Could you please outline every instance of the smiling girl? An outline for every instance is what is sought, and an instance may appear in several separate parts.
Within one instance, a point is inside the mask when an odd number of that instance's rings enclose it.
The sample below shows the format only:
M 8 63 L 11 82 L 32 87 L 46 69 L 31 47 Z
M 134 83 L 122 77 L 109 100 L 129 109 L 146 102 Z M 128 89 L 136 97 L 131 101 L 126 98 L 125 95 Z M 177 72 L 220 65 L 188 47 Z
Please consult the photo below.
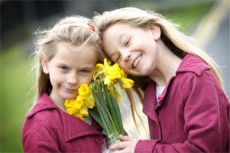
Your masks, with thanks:
M 37 101 L 26 116 L 26 120 L 23 126 L 22 133 L 22 139 L 24 152 L 101 152 L 104 138 L 101 133 L 101 129 L 94 120 L 87 120 L 87 122 L 66 113 L 66 109 L 64 106 L 65 99 L 73 99 L 78 95 L 77 90 L 83 83 L 89 84 L 92 80 L 95 64 L 103 59 L 103 55 L 100 51 L 100 41 L 97 30 L 90 22 L 87 18 L 79 16 L 73 16 L 61 19 L 52 29 L 37 32 L 37 49 L 35 53 L 35 58 L 37 65 Z
M 154 12 L 141 10 L 137 8 L 127 7 L 105 12 L 94 17 L 94 21 L 98 27 L 102 37 L 104 51 L 111 60 L 118 63 L 122 69 L 129 73 L 135 81 L 135 84 L 145 92 L 144 96 L 143 111 L 147 116 L 148 120 L 151 140 L 134 139 L 126 136 L 121 136 L 122 142 L 112 145 L 109 149 L 122 153 L 134 152 L 138 153 L 142 152 L 151 153 L 149 152 L 168 153 L 179 152 L 183 153 L 216 152 L 229 152 L 229 102 L 224 92 L 222 78 L 214 61 L 203 51 L 194 45 L 190 38 L 178 30 L 175 25 L 159 14 Z

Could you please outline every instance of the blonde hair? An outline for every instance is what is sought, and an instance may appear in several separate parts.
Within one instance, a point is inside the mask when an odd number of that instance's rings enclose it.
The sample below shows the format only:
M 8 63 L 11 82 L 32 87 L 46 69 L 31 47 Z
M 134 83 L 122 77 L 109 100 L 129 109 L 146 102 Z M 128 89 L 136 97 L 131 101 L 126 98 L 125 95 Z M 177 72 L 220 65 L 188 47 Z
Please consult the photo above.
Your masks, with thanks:
M 102 61 L 104 57 L 104 55 L 100 48 L 101 41 L 99 36 L 98 29 L 97 30 L 95 26 L 93 26 L 91 22 L 88 18 L 80 16 L 73 16 L 69 17 L 66 17 L 58 21 L 56 25 L 52 28 L 48 30 L 40 30 L 36 32 L 35 33 L 36 39 L 37 37 L 35 44 L 36 44 L 36 48 L 34 54 L 34 68 L 37 72 L 36 77 L 36 99 L 37 99 L 45 92 L 49 94 L 51 92 L 52 88 L 48 75 L 43 72 L 41 61 L 43 57 L 45 59 L 48 61 L 52 60 L 56 53 L 56 47 L 58 43 L 62 42 L 77 46 L 81 46 L 88 45 L 92 46 L 98 53 L 98 60 Z
M 168 48 L 175 54 L 182 59 L 186 53 L 190 53 L 201 58 L 208 64 L 218 80 L 223 89 L 224 87 L 222 78 L 217 65 L 214 60 L 203 51 L 199 48 L 193 43 L 192 38 L 187 36 L 178 30 L 178 26 L 174 24 L 161 15 L 157 13 L 150 11 L 145 11 L 137 8 L 131 7 L 125 7 L 127 8 L 122 8 L 110 11 L 107 11 L 100 15 L 100 14 L 95 15 L 93 19 L 100 32 L 102 33 L 112 25 L 116 23 L 125 23 L 135 27 L 144 28 L 144 29 L 148 28 L 150 24 L 158 25 L 161 29 L 161 38 Z M 132 77 L 135 81 L 135 83 L 139 83 L 139 87 L 144 89 L 149 81 L 151 80 L 144 76 L 143 79 L 138 79 L 133 76 Z M 143 80 L 145 82 L 139 82 Z

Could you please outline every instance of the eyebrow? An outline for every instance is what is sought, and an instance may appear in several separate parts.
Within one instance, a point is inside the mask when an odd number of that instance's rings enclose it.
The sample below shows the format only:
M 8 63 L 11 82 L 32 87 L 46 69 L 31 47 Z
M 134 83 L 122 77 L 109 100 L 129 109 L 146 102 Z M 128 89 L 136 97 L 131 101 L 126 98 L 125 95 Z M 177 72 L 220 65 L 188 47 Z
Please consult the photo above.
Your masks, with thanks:
M 113 51 L 111 54 L 107 54 L 109 58 L 113 58 L 111 57 L 113 56 L 118 53 L 117 52 L 114 48 L 110 50 Z M 124 33 L 122 33 L 118 38 L 118 42 L 121 43 L 121 41 L 122 37 L 123 37 L 128 34 Z
M 118 39 L 120 42 L 122 38 L 126 35 L 128 34 L 122 33 L 118 38 Z
M 80 68 L 94 68 L 95 65 L 89 64 L 83 64 L 85 65 L 81 65 Z

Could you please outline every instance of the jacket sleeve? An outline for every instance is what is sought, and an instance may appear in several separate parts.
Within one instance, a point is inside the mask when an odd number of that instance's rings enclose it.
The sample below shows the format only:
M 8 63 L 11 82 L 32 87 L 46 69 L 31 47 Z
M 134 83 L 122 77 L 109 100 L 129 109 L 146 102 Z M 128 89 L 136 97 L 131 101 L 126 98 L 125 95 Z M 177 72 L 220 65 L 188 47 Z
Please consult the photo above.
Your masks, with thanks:
M 183 93 L 185 90 L 184 97 L 184 134 L 188 137 L 184 142 L 178 143 L 167 144 L 162 141 L 158 140 L 139 140 L 136 146 L 135 152 L 155 152 L 159 153 L 170 152 L 194 152 L 198 153 L 204 152 L 208 153 L 213 152 L 228 152 L 229 150 L 229 102 L 223 91 L 220 87 L 213 75 L 210 71 L 206 71 L 199 76 L 194 75 L 186 80 L 183 80 L 184 84 Z
M 44 118 L 38 114 L 35 115 L 31 117 L 26 120 L 23 126 L 22 133 L 22 138 L 23 148 L 25 153 L 40 152 L 44 153 L 57 152 L 61 152 L 58 147 L 58 143 L 57 139 L 55 135 L 55 131 L 51 124 Z

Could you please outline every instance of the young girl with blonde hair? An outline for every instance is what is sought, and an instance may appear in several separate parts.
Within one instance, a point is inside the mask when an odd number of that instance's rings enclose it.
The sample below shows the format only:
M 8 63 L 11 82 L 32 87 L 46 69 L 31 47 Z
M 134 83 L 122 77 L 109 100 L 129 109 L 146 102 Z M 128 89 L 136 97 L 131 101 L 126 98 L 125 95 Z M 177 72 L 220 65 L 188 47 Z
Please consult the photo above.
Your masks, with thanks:
M 98 29 L 93 25 L 89 19 L 81 16 L 73 16 L 69 17 L 66 17 L 58 21 L 51 29 L 38 31 L 36 34 L 36 47 L 34 65 L 37 72 L 36 95 L 36 102 L 29 112 L 26 116 L 26 120 L 23 126 L 22 135 L 23 148 L 25 152 L 102 152 L 102 144 L 104 144 L 104 137 L 101 133 L 101 129 L 95 121 L 88 117 L 83 121 L 66 113 L 66 109 L 64 105 L 65 99 L 72 99 L 78 95 L 77 91 L 81 84 L 85 83 L 89 84 L 92 80 L 93 73 L 96 63 L 103 61 L 104 55 L 101 51 L 101 41 L 99 37 Z M 119 103 L 120 107 L 122 110 L 122 117 L 125 129 L 130 136 L 138 138 L 148 138 L 149 136 L 147 130 L 147 119 L 143 114 L 141 111 L 142 106 L 138 97 L 137 97 L 131 101 L 133 103 L 125 103 L 128 98 L 127 94 L 123 91 L 121 91 L 122 96 Z M 134 95 L 133 91 L 129 91 L 126 93 Z M 145 118 L 144 120 L 140 120 L 140 117 Z
M 229 152 L 229 102 L 224 92 L 223 86 L 223 82 L 216 63 L 203 51 L 194 45 L 192 39 L 179 31 L 176 26 L 161 15 L 157 13 L 149 11 L 145 11 L 137 8 L 127 7 L 104 12 L 104 13 L 96 15 L 93 19 L 101 34 L 103 50 L 112 61 L 118 63 L 135 81 L 137 87 L 144 90 L 144 95 L 143 112 L 148 116 L 150 134 L 151 140 L 142 140 L 135 139 L 125 136 L 119 136 L 123 141 L 113 145 L 109 149 L 124 153 L 131 152 L 163 152 L 179 152 L 183 153 L 194 152 Z
M 72 16 L 61 19 L 53 28 L 48 30 L 38 31 L 36 44 L 37 49 L 35 52 L 35 61 L 37 65 L 37 87 L 36 91 L 37 101 L 26 116 L 26 120 L 23 126 L 22 133 L 22 140 L 24 152 L 101 152 L 104 141 L 104 137 L 101 133 L 101 129 L 95 121 L 87 117 L 85 122 L 82 120 L 66 113 L 66 109 L 64 105 L 65 100 L 75 98 L 78 94 L 78 89 L 81 84 L 85 83 L 89 84 L 92 80 L 95 64 L 102 60 L 104 56 L 100 49 L 100 40 L 97 29 L 92 25 L 89 19 L 81 16 Z

